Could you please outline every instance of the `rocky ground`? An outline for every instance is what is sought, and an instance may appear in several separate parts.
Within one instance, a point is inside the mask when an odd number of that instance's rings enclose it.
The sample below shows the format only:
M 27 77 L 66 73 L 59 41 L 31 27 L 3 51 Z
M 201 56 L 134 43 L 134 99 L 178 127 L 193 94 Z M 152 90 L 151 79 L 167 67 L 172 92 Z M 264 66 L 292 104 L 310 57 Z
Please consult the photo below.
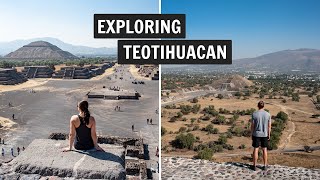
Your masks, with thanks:
M 241 163 L 217 163 L 204 160 L 197 160 L 182 158 L 178 158 L 170 157 L 168 158 L 162 158 L 162 179 L 166 180 L 167 179 L 209 179 L 249 179 L 286 179 L 290 180 L 297 179 L 320 179 L 320 169 L 311 169 L 295 167 L 289 167 L 277 165 L 268 166 L 267 171 L 261 170 L 262 165 L 258 166 L 257 171 L 250 170 L 250 165 Z
M 108 144 L 103 144 L 99 145 L 106 151 L 102 152 L 92 150 L 86 151 L 81 151 L 75 150 L 67 152 L 62 152 L 64 148 L 68 146 L 68 140 L 63 140 L 35 139 L 28 147 L 25 151 L 21 152 L 21 154 L 8 163 L 1 163 L 0 172 L 0 179 L 33 179 L 48 178 L 53 176 L 92 179 L 125 179 L 126 174 L 124 165 L 125 167 L 124 153 L 125 149 L 121 146 Z

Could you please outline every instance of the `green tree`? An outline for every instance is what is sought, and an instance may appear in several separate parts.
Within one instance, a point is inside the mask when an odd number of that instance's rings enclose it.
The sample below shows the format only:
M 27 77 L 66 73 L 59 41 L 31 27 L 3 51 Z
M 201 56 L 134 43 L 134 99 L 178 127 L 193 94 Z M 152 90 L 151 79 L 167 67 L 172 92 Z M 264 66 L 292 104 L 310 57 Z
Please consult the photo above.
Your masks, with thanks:
M 193 145 L 196 140 L 193 134 L 189 133 L 188 134 L 184 135 L 186 134 L 179 134 L 172 143 L 173 146 L 177 148 L 183 149 L 184 148 L 192 149 Z
M 203 148 L 205 149 L 199 151 L 197 157 L 199 159 L 212 160 L 213 152 L 213 150 L 209 148 L 205 147 L 207 148 Z

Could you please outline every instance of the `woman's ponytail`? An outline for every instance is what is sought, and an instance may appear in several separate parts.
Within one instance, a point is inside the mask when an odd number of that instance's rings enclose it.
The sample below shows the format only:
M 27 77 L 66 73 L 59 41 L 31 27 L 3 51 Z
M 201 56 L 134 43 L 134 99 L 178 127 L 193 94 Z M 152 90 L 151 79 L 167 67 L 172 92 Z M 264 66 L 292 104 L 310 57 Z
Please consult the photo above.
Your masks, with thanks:
M 90 124 L 89 123 L 90 115 L 90 113 L 88 109 L 88 102 L 86 101 L 81 101 L 79 104 L 79 108 L 84 114 L 84 120 L 86 125 Z

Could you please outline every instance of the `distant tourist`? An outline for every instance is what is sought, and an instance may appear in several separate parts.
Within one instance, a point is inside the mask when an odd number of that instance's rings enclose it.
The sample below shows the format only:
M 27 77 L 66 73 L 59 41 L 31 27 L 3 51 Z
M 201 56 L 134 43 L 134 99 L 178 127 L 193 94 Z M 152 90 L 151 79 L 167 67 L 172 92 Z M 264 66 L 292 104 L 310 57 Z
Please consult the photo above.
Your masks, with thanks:
M 150 121 L 151 126 L 153 122 L 152 121 L 152 117 L 150 120 Z
M 270 140 L 271 126 L 271 118 L 270 114 L 263 109 L 264 107 L 264 103 L 265 102 L 261 101 L 258 104 L 258 108 L 259 110 L 253 113 L 252 118 L 251 128 L 252 136 L 252 146 L 254 147 L 253 154 L 253 167 L 252 167 L 255 172 L 256 168 L 256 162 L 257 164 L 259 146 L 262 146 L 261 147 L 263 151 L 263 155 L 264 165 L 263 170 L 267 170 L 267 151 L 268 141 Z
M 4 139 L 2 139 L 2 144 L 6 144 L 4 142 Z
M 20 149 L 21 148 L 17 147 L 17 152 L 19 156 L 20 153 Z
M 4 156 L 5 152 L 4 148 L 2 148 L 2 156 Z
M 156 156 L 159 157 L 159 149 L 157 145 L 156 152 Z
M 147 119 L 147 124 L 149 124 L 149 119 Z
M 89 105 L 87 101 L 82 101 L 78 104 L 78 108 L 79 114 L 77 115 L 73 115 L 70 120 L 69 144 L 69 147 L 68 147 L 63 150 L 64 152 L 71 151 L 73 146 L 74 146 L 75 149 L 80 150 L 86 150 L 95 149 L 99 151 L 104 151 L 98 144 L 98 140 L 96 132 L 96 123 L 95 118 L 91 116 L 89 111 L 88 108 Z
M 14 151 L 12 147 L 11 150 L 11 155 L 14 156 Z
M 25 147 L 23 145 L 22 151 L 26 150 L 25 149 Z
M 132 125 L 132 131 L 134 131 L 134 125 Z
M 15 119 L 15 115 L 13 113 L 12 118 L 14 121 Z

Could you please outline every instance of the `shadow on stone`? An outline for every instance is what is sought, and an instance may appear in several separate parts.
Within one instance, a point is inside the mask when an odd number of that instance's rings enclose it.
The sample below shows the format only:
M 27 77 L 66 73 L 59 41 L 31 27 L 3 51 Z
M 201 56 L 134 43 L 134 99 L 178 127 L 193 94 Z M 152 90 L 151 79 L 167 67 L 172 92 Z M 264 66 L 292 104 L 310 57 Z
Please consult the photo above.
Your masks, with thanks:
M 73 150 L 71 151 L 87 155 L 97 159 L 107 161 L 111 161 L 119 163 L 120 161 L 120 163 L 124 168 L 124 159 L 118 156 L 108 152 L 96 151 L 97 150 L 85 151 L 77 150 Z
M 144 160 L 150 160 L 150 158 L 148 146 L 147 144 L 143 144 L 144 148 Z

